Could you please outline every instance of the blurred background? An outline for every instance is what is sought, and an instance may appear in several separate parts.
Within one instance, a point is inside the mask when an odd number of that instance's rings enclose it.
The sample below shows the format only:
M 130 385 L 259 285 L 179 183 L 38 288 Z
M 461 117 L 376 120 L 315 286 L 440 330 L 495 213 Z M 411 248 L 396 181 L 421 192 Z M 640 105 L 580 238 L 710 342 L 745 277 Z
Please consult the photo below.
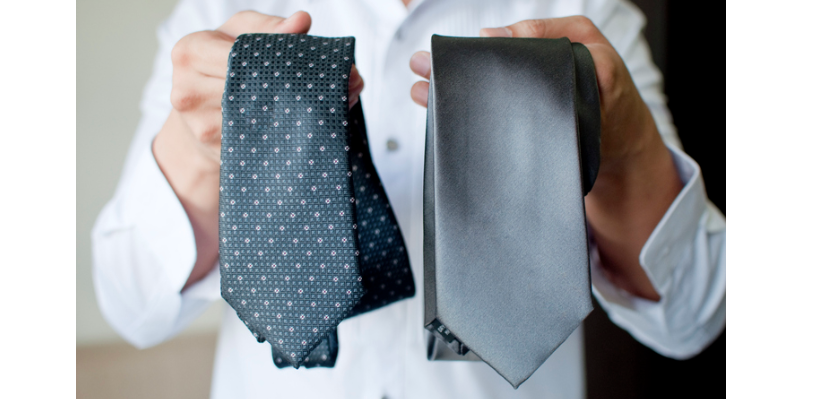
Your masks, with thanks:
M 119 337 L 103 318 L 96 303 L 91 274 L 92 266 L 90 233 L 97 216 L 104 205 L 112 196 L 120 175 L 126 153 L 140 117 L 139 104 L 143 88 L 149 78 L 157 49 L 156 28 L 169 15 L 178 0 L 79 0 L 77 5 L 77 260 L 76 286 L 77 290 L 77 398 L 208 398 L 212 364 L 222 302 L 218 302 L 179 336 L 161 345 L 142 351 L 136 350 Z
M 90 231 L 98 213 L 114 192 L 128 147 L 140 116 L 138 105 L 143 87 L 148 80 L 157 46 L 155 30 L 176 5 L 176 0 L 143 0 L 139 1 L 81 0 L 77 2 L 77 287 L 77 398 L 203 398 L 208 396 L 214 352 L 222 302 L 217 303 L 177 337 L 158 346 L 140 351 L 125 343 L 106 323 L 97 306 L 92 283 Z M 705 8 L 694 3 L 663 0 L 632 1 L 641 8 L 647 17 L 646 37 L 653 52 L 653 58 L 664 74 L 669 106 L 685 149 L 701 166 L 709 198 L 725 213 L 725 6 Z M 586 335 L 587 390 L 589 398 L 655 398 L 663 386 L 664 397 L 725 397 L 725 332 L 701 355 L 686 361 L 666 359 L 638 343 L 627 333 L 611 323 L 603 311 L 597 308 L 585 323 Z

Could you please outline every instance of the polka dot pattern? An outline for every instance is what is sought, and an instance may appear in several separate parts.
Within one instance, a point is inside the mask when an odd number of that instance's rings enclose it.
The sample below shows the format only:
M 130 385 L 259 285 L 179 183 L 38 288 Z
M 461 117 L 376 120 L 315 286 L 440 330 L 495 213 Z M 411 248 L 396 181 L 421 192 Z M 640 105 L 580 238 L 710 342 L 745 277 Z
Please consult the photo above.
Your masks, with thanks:
M 272 346 L 272 356 L 277 367 L 333 366 L 337 352 L 336 327 L 344 319 L 414 295 L 415 289 L 401 233 L 370 157 L 360 104 L 348 112 L 348 82 L 354 54 L 354 39 L 282 34 L 246 34 L 238 37 L 231 51 L 224 95 L 220 184 L 220 265 L 222 294 L 260 343 L 267 340 Z

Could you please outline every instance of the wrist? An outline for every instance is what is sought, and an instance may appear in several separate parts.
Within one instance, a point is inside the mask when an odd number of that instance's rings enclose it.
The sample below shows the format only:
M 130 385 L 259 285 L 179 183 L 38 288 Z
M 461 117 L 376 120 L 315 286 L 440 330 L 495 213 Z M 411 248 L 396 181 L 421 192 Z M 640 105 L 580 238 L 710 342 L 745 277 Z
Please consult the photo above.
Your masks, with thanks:
M 631 131 L 618 132 L 620 137 L 630 137 L 631 144 L 618 154 L 609 153 L 609 159 L 602 159 L 602 165 L 592 191 L 588 195 L 587 204 L 598 210 L 595 214 L 605 214 L 610 218 L 619 219 L 634 212 L 642 213 L 647 203 L 654 205 L 653 208 L 666 210 L 682 187 L 671 155 L 665 145 L 648 110 L 645 107 L 645 114 L 640 123 L 632 124 Z
M 592 190 L 585 199 L 587 217 L 597 244 L 601 260 L 601 265 L 610 281 L 617 286 L 636 296 L 655 301 L 661 299 L 640 264 L 639 257 L 644 244 L 682 188 L 682 184 L 672 158 L 647 110 L 648 117 L 640 128 L 632 128 L 632 132 L 622 131 L 617 137 L 632 138 L 631 145 L 618 156 L 612 156 L 604 162 Z
M 627 110 L 636 110 L 631 112 L 618 112 L 611 116 L 606 113 L 602 116 L 602 125 L 601 146 L 602 158 L 598 176 L 616 178 L 624 178 L 642 170 L 652 154 L 663 144 L 651 113 L 641 98 L 637 94 L 619 99 L 619 104 Z

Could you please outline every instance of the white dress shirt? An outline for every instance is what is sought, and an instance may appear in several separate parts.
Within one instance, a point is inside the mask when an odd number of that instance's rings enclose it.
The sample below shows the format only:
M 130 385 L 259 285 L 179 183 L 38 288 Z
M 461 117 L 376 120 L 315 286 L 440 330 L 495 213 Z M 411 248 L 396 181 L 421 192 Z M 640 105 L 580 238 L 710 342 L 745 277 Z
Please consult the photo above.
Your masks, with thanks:
M 418 292 L 415 297 L 342 322 L 338 330 L 340 346 L 336 367 L 298 370 L 274 368 L 269 343 L 259 344 L 231 309 L 226 306 L 219 338 L 212 385 L 212 398 L 314 397 L 331 398 L 582 398 L 585 394 L 582 331 L 580 327 L 517 391 L 483 362 L 427 361 L 422 316 L 422 192 L 426 110 L 410 101 L 409 89 L 418 78 L 409 70 L 409 59 L 416 50 L 429 50 L 431 35 L 477 36 L 480 28 L 504 26 L 525 19 L 587 15 L 601 30 L 624 59 L 674 159 L 684 187 L 642 249 L 639 260 L 663 300 L 656 303 L 637 298 L 612 285 L 601 272 L 594 244 L 591 255 L 593 292 L 613 321 L 658 353 L 681 360 L 699 353 L 721 332 L 725 324 L 725 218 L 706 198 L 699 166 L 681 150 L 662 92 L 661 75 L 652 63 L 647 45 L 640 33 L 645 20 L 635 6 L 614 0 L 492 1 L 415 1 L 406 8 L 399 0 L 320 0 L 303 2 L 272 0 L 183 0 L 158 31 L 160 47 L 141 105 L 143 116 L 130 149 L 117 193 L 102 211 L 93 231 L 94 278 L 99 305 L 108 322 L 127 340 L 139 348 L 155 345 L 175 335 L 220 297 L 218 268 L 214 268 L 205 279 L 180 293 L 193 268 L 196 255 L 194 235 L 186 213 L 156 163 L 150 144 L 171 111 L 171 48 L 182 37 L 195 31 L 217 28 L 237 11 L 249 9 L 285 17 L 300 9 L 309 12 L 313 19 L 311 34 L 325 36 L 356 36 L 356 64 L 366 84 L 362 97 L 372 155 L 405 238 Z

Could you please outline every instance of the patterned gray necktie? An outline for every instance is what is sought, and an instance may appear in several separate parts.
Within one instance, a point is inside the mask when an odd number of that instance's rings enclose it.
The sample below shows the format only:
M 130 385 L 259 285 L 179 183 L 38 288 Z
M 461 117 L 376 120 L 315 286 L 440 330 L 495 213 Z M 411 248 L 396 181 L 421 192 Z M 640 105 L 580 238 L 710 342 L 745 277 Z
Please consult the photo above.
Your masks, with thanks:
M 259 342 L 269 341 L 276 366 L 333 367 L 338 348 L 336 328 L 342 320 L 414 295 L 415 287 L 402 236 L 370 157 L 361 104 L 348 111 L 348 82 L 354 54 L 354 38 L 329 38 L 291 34 L 246 34 L 238 37 L 231 51 L 223 101 L 223 115 L 220 190 L 220 264 L 222 297 L 230 304 Z

